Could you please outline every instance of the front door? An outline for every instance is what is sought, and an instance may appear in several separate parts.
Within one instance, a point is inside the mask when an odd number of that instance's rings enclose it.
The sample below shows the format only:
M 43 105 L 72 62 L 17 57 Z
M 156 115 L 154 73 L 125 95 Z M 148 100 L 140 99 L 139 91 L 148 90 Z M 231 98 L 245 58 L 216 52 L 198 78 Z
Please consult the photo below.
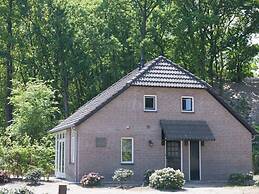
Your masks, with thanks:
M 200 146 L 199 141 L 190 141 L 190 180 L 200 180 Z
M 181 170 L 181 145 L 180 141 L 166 141 L 166 165 L 167 167 L 171 167 L 175 169 L 176 171 L 177 169 Z

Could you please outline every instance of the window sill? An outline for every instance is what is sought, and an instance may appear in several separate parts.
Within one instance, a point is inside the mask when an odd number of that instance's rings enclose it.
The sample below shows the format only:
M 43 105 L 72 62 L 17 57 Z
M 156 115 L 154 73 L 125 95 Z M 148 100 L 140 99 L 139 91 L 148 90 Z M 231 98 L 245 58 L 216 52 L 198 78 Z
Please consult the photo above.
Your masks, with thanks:
M 144 112 L 157 112 L 157 110 L 146 110 L 145 108 Z
M 195 111 L 180 111 L 183 113 L 195 113 Z
M 134 163 L 128 162 L 130 163 L 125 163 L 121 162 L 121 165 L 134 165 Z

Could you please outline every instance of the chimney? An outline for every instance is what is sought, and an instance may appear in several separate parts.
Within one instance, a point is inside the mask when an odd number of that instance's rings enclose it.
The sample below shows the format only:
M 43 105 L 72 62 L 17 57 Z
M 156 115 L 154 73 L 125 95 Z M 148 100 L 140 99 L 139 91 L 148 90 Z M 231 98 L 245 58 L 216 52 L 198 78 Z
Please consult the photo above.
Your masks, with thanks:
M 141 70 L 144 66 L 144 58 L 142 56 L 139 64 L 139 70 Z

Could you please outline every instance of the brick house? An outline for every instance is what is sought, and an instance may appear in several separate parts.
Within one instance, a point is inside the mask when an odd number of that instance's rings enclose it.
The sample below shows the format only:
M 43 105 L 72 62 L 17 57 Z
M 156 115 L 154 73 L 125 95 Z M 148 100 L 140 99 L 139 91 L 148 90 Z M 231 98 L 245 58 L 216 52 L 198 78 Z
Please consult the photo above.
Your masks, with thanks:
M 142 182 L 144 171 L 148 169 L 158 169 L 171 166 L 184 172 L 186 180 L 226 180 L 230 173 L 241 172 L 248 172 L 252 170 L 252 139 L 256 132 L 219 97 L 208 84 L 173 62 L 161 56 L 148 63 L 142 68 L 134 70 L 88 102 L 50 131 L 56 135 L 56 176 L 78 182 L 83 174 L 94 171 L 104 176 L 106 182 L 111 181 L 114 170 L 121 168 L 128 168 L 133 170 L 135 174 L 131 181 Z

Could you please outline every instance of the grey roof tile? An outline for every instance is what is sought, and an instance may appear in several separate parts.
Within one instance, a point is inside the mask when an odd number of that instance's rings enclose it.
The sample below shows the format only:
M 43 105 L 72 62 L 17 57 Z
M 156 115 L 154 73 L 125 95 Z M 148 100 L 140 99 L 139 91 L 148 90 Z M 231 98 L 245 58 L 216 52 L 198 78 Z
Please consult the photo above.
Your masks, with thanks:
M 194 76 L 189 72 L 185 70 L 184 70 L 179 66 L 164 58 L 162 58 L 157 64 L 150 67 L 149 70 L 144 72 L 143 75 L 133 81 L 132 85 L 141 86 L 171 87 L 198 88 L 205 88 L 207 87 L 205 83 L 196 77 Z

